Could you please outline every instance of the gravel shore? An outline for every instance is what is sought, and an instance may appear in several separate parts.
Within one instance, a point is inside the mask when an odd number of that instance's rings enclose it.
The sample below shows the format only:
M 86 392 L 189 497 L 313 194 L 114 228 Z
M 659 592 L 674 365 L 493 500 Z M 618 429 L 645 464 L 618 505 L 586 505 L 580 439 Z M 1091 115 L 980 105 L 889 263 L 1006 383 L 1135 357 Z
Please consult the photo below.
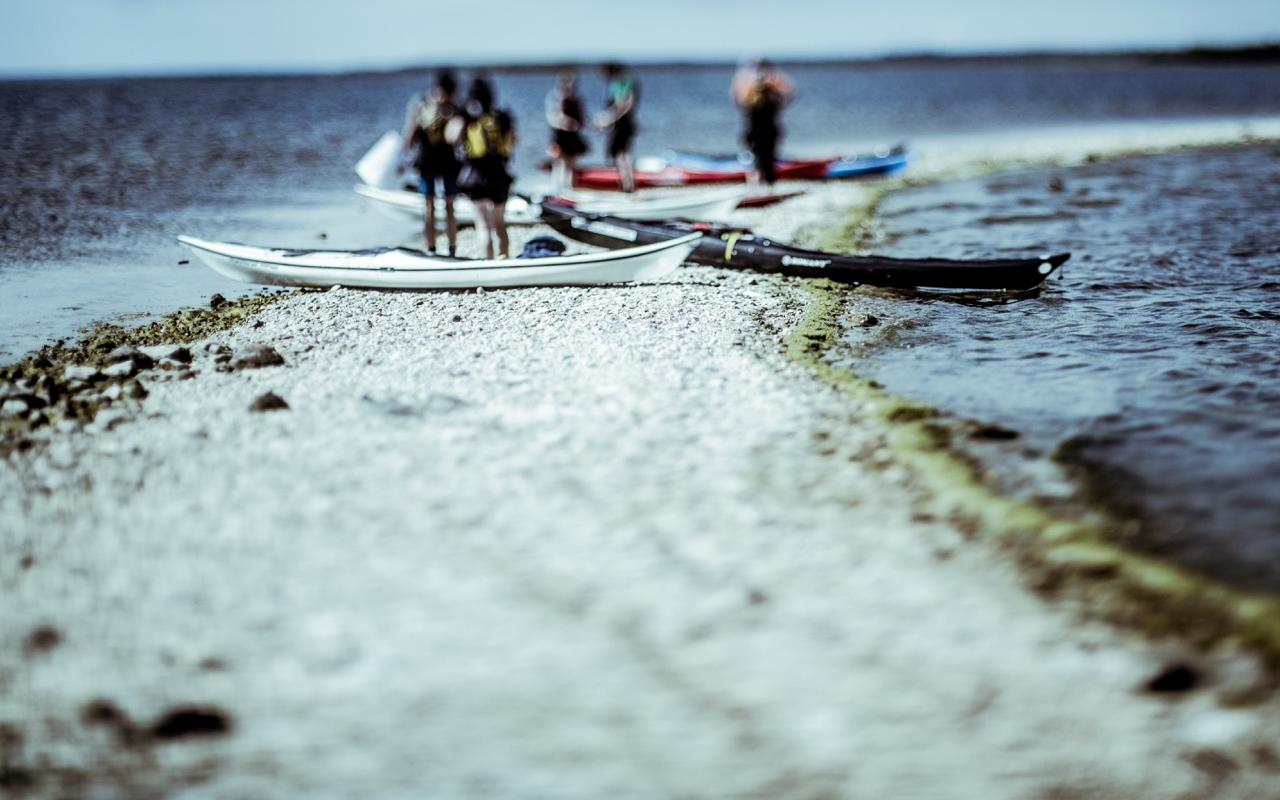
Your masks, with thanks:
M 1246 657 L 1199 657 L 1092 624 L 1025 591 L 1015 565 L 944 520 L 916 512 L 913 476 L 880 458 L 884 432 L 783 354 L 782 341 L 809 301 L 800 281 L 688 267 L 658 285 L 455 293 L 302 292 L 264 309 L 249 323 L 193 345 L 195 378 L 153 378 L 136 415 L 64 433 L 0 464 L 0 785 L 30 797 L 922 798 L 1273 797 L 1280 774 L 1280 715 L 1274 702 L 1231 708 L 1222 699 L 1260 680 Z M 750 216 L 775 237 L 803 236 L 800 221 L 829 220 L 861 192 L 845 186 Z M 261 344 L 280 352 L 284 365 L 233 368 L 237 356 Z

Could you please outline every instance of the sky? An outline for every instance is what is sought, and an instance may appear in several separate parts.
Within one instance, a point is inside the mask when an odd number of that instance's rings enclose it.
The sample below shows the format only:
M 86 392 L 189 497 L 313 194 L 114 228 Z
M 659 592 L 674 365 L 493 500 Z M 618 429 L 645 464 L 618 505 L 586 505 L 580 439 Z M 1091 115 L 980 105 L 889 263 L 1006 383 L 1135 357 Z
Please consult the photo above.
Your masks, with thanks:
M 967 0 L 896 0 L 874 3 L 852 0 L 359 0 L 350 3 L 317 0 L 0 0 L 0 76 L 326 71 L 399 68 L 434 63 L 462 64 L 592 60 L 607 57 L 636 60 L 733 60 L 750 55 L 783 58 L 864 57 L 906 52 L 970 53 L 1039 50 L 1097 50 L 1245 44 L 1280 41 L 1280 0 Z

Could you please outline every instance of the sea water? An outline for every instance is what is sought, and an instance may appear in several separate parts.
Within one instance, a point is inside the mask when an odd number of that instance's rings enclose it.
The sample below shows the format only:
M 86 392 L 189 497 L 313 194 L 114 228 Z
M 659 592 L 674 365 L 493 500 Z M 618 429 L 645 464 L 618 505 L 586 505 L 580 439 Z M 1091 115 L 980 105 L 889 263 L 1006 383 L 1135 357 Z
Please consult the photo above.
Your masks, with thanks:
M 1280 144 L 1260 144 L 1107 160 L 1067 168 L 1041 167 L 1002 172 L 893 193 L 880 205 L 881 251 L 898 256 L 997 257 L 1071 251 L 1074 257 L 1037 297 L 1000 302 L 921 294 L 894 296 L 895 313 L 912 321 L 885 344 L 866 353 L 857 368 L 894 392 L 1018 432 L 1022 451 L 1056 461 L 1083 478 L 1090 492 L 1127 520 L 1126 543 L 1177 560 L 1247 588 L 1280 591 L 1280 201 Z

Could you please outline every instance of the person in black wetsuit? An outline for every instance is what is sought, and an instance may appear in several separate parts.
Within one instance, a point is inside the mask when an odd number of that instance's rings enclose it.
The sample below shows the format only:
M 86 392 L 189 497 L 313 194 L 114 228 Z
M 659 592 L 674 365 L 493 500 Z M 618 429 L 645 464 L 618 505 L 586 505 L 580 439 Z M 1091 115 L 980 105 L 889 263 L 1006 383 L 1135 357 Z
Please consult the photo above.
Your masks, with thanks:
M 781 113 L 794 94 L 794 87 L 790 80 L 770 62 L 763 60 L 748 65 L 737 72 L 732 85 L 732 94 L 735 101 L 745 112 L 745 127 L 743 140 L 753 159 L 753 182 L 775 183 L 778 146 L 782 138 Z
M 460 148 L 466 161 L 461 182 L 463 190 L 476 206 L 478 229 L 485 242 L 486 258 L 493 258 L 497 254 L 505 259 L 509 254 L 509 242 L 505 220 L 505 206 L 510 194 L 513 178 L 507 168 L 516 140 L 515 122 L 509 110 L 493 108 L 493 92 L 482 90 L 468 98 L 460 139 Z
M 454 145 L 455 138 L 450 138 L 450 122 L 461 113 L 454 103 L 454 95 L 457 87 L 456 80 L 450 71 L 444 69 L 438 76 L 436 85 L 428 92 L 412 100 L 408 109 L 405 131 L 404 148 L 414 154 L 414 163 L 420 177 L 420 188 L 424 195 L 424 238 L 427 251 L 435 253 L 437 245 L 436 192 L 440 192 L 444 204 L 448 250 L 450 256 L 456 253 L 457 225 L 454 207 L 454 200 L 458 192 L 457 180 L 461 166 L 455 154 Z
M 631 149 L 636 130 L 635 113 L 639 91 L 638 83 L 634 75 L 619 63 L 610 62 L 603 65 L 602 70 L 607 81 L 606 107 L 596 121 L 597 127 L 608 132 L 607 154 L 617 167 L 621 189 L 625 192 L 635 191 L 634 162 Z
M 555 87 L 548 95 L 546 103 L 546 115 L 548 123 L 552 130 L 552 139 L 548 154 L 553 160 L 552 182 L 556 192 L 571 187 L 576 159 L 587 151 L 588 145 L 581 132 L 585 121 L 584 107 L 576 91 L 576 75 L 572 72 L 564 72 L 558 77 Z

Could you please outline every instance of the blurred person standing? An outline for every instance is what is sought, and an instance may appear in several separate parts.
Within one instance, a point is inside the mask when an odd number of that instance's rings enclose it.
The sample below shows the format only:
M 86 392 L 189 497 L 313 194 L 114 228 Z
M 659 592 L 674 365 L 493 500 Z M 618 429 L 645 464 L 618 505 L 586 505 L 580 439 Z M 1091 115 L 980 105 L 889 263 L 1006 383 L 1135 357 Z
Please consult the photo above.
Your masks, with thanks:
M 548 94 L 546 102 L 546 117 L 552 132 L 552 139 L 549 149 L 549 155 L 553 160 L 552 180 L 554 191 L 559 192 L 571 187 L 577 158 L 588 151 L 588 145 L 581 132 L 585 119 L 584 107 L 576 89 L 576 74 L 570 71 L 560 73 L 552 91 Z
M 412 158 L 420 180 L 420 188 L 424 196 L 424 237 L 426 249 L 433 254 L 437 248 L 436 191 L 440 191 L 445 211 L 446 233 L 449 255 L 456 255 L 457 225 L 453 202 L 459 190 L 457 181 L 461 167 L 455 153 L 456 132 L 450 139 L 450 122 L 459 117 L 460 111 L 454 103 L 457 81 L 448 69 L 438 73 L 436 85 L 425 94 L 415 98 L 410 102 L 404 133 L 404 151 Z
M 634 161 L 631 150 L 636 131 L 635 114 L 639 90 L 637 81 L 633 74 L 618 62 L 608 62 L 601 68 L 607 83 L 605 109 L 597 119 L 597 126 L 608 133 L 607 154 L 617 168 L 622 191 L 631 192 L 635 191 Z
M 468 90 L 468 99 L 475 99 L 486 107 L 492 108 L 495 100 L 495 93 L 487 71 L 478 68 L 474 74 Z
M 775 182 L 778 146 L 782 138 L 781 112 L 794 96 L 794 87 L 790 79 L 767 60 L 747 63 L 735 73 L 730 92 L 736 104 L 745 112 L 743 141 L 753 158 L 752 182 L 771 185 Z
M 484 239 L 486 258 L 495 258 L 495 252 L 503 258 L 509 256 L 509 241 L 505 219 L 505 208 L 513 181 L 507 167 L 516 142 L 515 122 L 509 110 L 493 108 L 494 94 L 487 82 L 477 75 L 465 108 L 465 118 L 461 121 L 460 146 L 465 162 L 460 185 L 476 207 L 479 232 Z

